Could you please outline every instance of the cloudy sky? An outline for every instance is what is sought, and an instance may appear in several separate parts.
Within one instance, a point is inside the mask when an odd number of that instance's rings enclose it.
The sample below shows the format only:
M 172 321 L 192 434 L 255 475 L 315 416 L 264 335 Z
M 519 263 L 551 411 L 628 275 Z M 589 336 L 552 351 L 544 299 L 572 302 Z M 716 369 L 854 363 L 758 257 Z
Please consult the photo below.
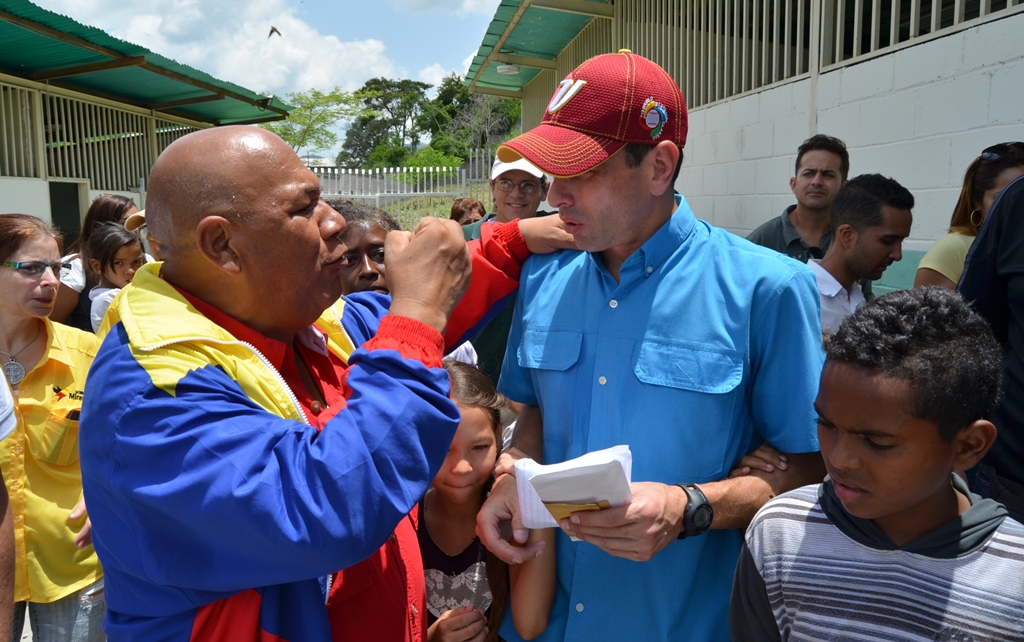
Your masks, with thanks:
M 33 0 L 36 4 L 145 47 L 160 54 L 258 92 L 278 95 L 315 88 L 327 90 L 337 86 L 354 91 L 371 77 L 409 78 L 435 84 L 449 72 L 463 73 L 481 41 L 499 0 L 48 0 Z M 275 26 L 283 36 L 267 38 L 271 26 Z

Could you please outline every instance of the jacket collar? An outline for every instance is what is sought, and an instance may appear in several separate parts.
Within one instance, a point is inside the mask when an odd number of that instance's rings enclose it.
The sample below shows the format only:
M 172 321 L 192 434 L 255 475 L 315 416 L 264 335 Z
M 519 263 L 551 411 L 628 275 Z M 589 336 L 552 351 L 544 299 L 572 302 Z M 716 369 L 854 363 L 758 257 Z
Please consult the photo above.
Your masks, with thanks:
M 116 299 L 112 306 L 116 315 L 111 321 L 120 321 L 132 345 L 144 351 L 152 350 L 163 345 L 198 339 L 222 342 L 238 342 L 235 337 L 203 315 L 172 286 L 159 277 L 161 262 L 146 263 L 136 274 L 124 294 Z

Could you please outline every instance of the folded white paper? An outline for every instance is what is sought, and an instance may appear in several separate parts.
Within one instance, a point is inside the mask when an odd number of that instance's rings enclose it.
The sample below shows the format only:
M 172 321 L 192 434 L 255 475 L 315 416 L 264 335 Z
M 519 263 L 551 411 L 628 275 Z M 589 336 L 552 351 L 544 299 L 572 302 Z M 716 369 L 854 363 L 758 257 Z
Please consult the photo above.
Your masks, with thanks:
M 520 459 L 515 465 L 521 516 L 525 527 L 530 529 L 558 527 L 557 522 L 545 504 L 594 504 L 606 502 L 611 506 L 620 506 L 631 501 L 630 481 L 631 477 L 631 453 L 627 445 L 621 445 L 585 454 L 577 458 L 557 464 L 541 465 L 530 459 Z

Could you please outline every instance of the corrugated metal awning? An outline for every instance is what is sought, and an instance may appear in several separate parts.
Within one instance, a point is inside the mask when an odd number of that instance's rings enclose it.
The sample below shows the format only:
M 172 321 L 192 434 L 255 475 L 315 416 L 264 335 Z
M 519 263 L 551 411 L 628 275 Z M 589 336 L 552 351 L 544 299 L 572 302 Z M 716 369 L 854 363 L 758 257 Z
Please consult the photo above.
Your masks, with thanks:
M 502 0 L 467 73 L 466 83 L 472 91 L 517 97 L 522 87 L 529 83 L 542 69 L 556 69 L 555 59 L 568 43 L 580 33 L 593 18 L 612 18 L 614 7 L 601 0 Z M 509 75 L 497 73 L 499 65 L 518 65 L 519 73 Z
M 41 8 L 25 0 L 0 0 L 0 72 L 163 113 L 215 125 L 254 123 L 284 119 L 291 107 L 273 96 L 263 96 L 235 84 L 217 79 L 207 74 L 159 55 L 140 46 L 115 38 L 96 28 L 83 25 L 67 17 Z

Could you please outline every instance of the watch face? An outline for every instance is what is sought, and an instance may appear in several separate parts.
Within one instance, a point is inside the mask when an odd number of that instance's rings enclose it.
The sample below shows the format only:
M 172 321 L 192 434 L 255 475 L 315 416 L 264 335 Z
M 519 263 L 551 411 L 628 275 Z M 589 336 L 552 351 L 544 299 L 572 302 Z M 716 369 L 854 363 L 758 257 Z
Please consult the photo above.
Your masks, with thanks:
M 702 532 L 708 528 L 711 524 L 713 513 L 712 508 L 707 505 L 702 505 L 697 507 L 693 515 L 693 525 L 698 531 Z

